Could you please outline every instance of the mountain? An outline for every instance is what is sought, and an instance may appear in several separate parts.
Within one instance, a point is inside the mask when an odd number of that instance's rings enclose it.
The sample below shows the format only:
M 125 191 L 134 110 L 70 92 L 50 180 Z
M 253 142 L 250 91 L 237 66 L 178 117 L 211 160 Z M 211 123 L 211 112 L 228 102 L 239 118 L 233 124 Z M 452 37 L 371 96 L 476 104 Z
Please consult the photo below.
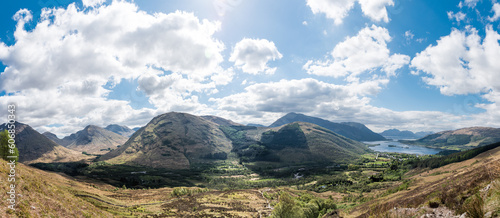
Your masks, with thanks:
M 141 127 L 136 127 L 132 129 L 134 132 L 138 131 L 140 128 Z
M 414 134 L 418 137 L 416 138 L 422 138 L 428 135 L 434 134 L 434 132 L 430 131 L 419 131 L 421 132 L 417 132 Z
M 57 144 L 43 135 L 38 132 L 28 125 L 17 122 L 15 124 L 16 137 L 15 139 L 16 145 L 19 151 L 19 161 L 24 163 L 47 162 L 64 162 L 77 161 L 85 159 L 88 159 L 88 156 L 82 155 L 81 152 L 74 151 Z M 0 126 L 0 131 L 4 130 L 8 127 L 4 124 Z
M 415 141 L 404 141 L 407 143 L 426 146 L 445 149 L 456 150 L 467 150 L 472 148 L 494 143 L 500 141 L 500 129 L 496 128 L 484 127 L 472 127 L 470 128 L 466 128 L 450 131 L 445 131 L 432 134 L 424 137 Z
M 41 135 L 43 135 L 49 139 L 53 141 L 57 144 L 61 145 L 64 144 L 64 140 L 60 139 L 54 134 L 50 132 L 45 132 Z
M 219 125 L 228 126 L 244 126 L 244 125 L 234 122 L 230 120 L 225 119 L 220 117 L 208 115 L 204 116 L 201 116 L 202 118 L 210 121 L 215 123 Z
M 91 154 L 102 154 L 106 153 L 120 145 L 124 144 L 127 141 L 128 137 L 123 136 L 108 130 L 93 125 L 89 125 L 82 130 L 70 135 L 63 138 L 61 146 L 62 145 L 73 150 L 84 152 Z
M 115 124 L 111 124 L 104 128 L 105 129 L 109 131 L 113 132 L 126 137 L 130 137 L 135 131 L 131 129 L 126 126 L 122 126 Z
M 246 126 L 260 127 L 265 127 L 265 126 L 260 124 L 248 123 Z
M 223 132 L 219 129 L 219 125 L 204 118 L 188 114 L 172 112 L 155 117 L 144 127 L 135 132 L 131 137 L 123 146 L 101 157 L 101 160 L 106 160 L 111 163 L 139 165 L 158 168 L 187 169 L 196 164 L 210 163 L 217 159 L 225 159 L 232 148 L 230 140 L 226 138 Z
M 299 121 L 304 122 L 312 123 L 320 126 L 351 139 L 359 141 L 376 141 L 385 140 L 385 138 L 379 134 L 375 133 L 362 124 L 353 122 L 337 123 L 332 122 L 319 118 L 308 116 L 302 114 L 294 113 L 288 113 L 288 114 L 280 118 L 268 127 L 276 127 L 295 122 Z
M 416 134 L 410 131 L 401 131 L 397 129 L 388 129 L 390 130 L 386 130 L 383 132 L 379 134 L 385 137 L 385 138 L 396 139 L 415 139 L 419 138 Z
M 281 163 L 319 163 L 324 162 L 345 163 L 358 158 L 363 154 L 367 152 L 367 148 L 364 144 L 340 135 L 332 131 L 312 123 L 300 122 L 294 122 L 266 132 L 261 135 L 260 143 L 264 146 L 272 153 L 276 155 Z

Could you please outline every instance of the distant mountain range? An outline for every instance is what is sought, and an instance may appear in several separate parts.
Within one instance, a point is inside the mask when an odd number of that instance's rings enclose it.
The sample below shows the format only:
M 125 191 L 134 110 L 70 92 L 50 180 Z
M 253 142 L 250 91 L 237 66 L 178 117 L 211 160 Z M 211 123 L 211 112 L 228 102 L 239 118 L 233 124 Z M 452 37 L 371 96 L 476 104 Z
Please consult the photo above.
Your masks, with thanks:
M 65 137 L 62 139 L 57 138 L 55 135 L 49 132 L 45 132 L 43 135 L 50 139 L 54 142 L 58 144 L 76 151 L 85 152 L 89 154 L 104 154 L 117 147 L 118 146 L 123 144 L 127 141 L 128 137 L 113 132 L 94 125 L 89 125 L 82 130 Z M 121 127 L 117 125 L 110 125 L 109 128 L 124 134 L 129 134 L 130 129 Z
M 445 149 L 456 150 L 467 150 L 473 148 L 490 144 L 497 142 L 500 142 L 500 128 L 480 127 L 472 127 L 470 128 L 465 128 L 456 130 L 439 132 L 434 134 L 429 135 L 415 141 L 403 141 L 406 143 L 426 146 Z
M 401 131 L 397 129 L 388 129 L 390 130 L 386 130 L 383 132 L 379 134 L 385 137 L 385 138 L 396 139 L 418 139 L 424 137 L 428 135 L 433 134 L 433 132 L 420 132 L 414 133 L 410 131 Z
M 42 162 L 64 162 L 77 161 L 89 158 L 80 152 L 74 151 L 57 144 L 35 130 L 28 125 L 17 122 L 15 123 L 16 137 L 16 145 L 19 151 L 19 161 L 27 164 L 31 163 Z M 6 125 L 0 125 L 0 131 L 6 130 Z
M 359 123 L 351 122 L 336 123 L 319 118 L 315 117 L 307 116 L 303 114 L 295 113 L 289 113 L 274 122 L 268 127 L 276 127 L 295 122 L 305 122 L 315 124 L 325 128 L 348 138 L 359 141 L 379 141 L 386 139 L 382 136 L 373 132 L 364 125 Z
M 122 126 L 115 124 L 111 124 L 104 128 L 105 129 L 109 131 L 113 132 L 126 137 L 130 137 L 135 131 L 136 130 L 131 129 L 126 126 Z

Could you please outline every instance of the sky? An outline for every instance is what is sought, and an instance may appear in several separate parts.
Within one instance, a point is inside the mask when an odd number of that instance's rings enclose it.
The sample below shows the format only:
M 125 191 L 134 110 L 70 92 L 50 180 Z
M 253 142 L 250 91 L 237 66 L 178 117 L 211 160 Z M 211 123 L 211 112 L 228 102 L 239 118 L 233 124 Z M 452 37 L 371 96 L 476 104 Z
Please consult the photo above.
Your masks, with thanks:
M 132 127 L 143 126 L 157 115 L 173 111 L 202 115 L 215 115 L 241 123 L 268 125 L 290 111 L 338 122 L 361 122 L 376 132 L 394 128 L 413 131 L 442 131 L 474 126 L 500 127 L 500 3 L 495 0 L 436 1 L 432 0 L 146 0 L 108 0 L 39 0 L 2 2 L 0 9 L 0 106 L 0 117 L 8 117 L 7 105 L 16 104 L 16 121 L 28 124 L 41 132 L 50 131 L 62 138 L 91 124 L 101 126 L 116 124 Z

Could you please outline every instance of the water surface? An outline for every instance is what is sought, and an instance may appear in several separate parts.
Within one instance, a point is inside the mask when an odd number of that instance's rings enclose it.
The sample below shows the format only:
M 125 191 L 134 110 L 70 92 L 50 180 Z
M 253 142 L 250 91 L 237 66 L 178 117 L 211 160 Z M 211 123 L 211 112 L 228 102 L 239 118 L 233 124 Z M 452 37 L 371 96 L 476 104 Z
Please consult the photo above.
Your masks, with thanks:
M 411 145 L 401 143 L 397 141 L 374 141 L 372 142 L 363 142 L 366 144 L 372 145 L 376 145 L 378 146 L 368 147 L 371 149 L 378 152 L 390 152 L 403 153 L 410 154 L 429 155 L 436 154 L 443 150 L 439 149 L 429 148 L 426 147 Z

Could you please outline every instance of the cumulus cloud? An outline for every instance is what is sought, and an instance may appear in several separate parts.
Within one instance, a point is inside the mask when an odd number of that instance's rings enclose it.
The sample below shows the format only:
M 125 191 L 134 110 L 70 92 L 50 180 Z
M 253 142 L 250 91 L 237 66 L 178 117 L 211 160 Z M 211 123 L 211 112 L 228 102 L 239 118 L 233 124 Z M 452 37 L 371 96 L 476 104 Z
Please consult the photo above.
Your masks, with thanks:
M 225 49 L 224 44 L 212 36 L 220 27 L 220 23 L 198 19 L 194 14 L 179 11 L 167 14 L 161 13 L 152 14 L 139 10 L 135 4 L 123 1 L 114 1 L 109 5 L 103 5 L 101 0 L 84 1 L 85 9 L 79 9 L 72 3 L 66 8 L 43 9 L 40 19 L 32 29 L 26 30 L 24 24 L 32 19 L 31 13 L 25 9 L 18 11 L 13 17 L 17 22 L 14 36 L 16 41 L 13 45 L 0 44 L 0 60 L 7 67 L 0 75 L 0 87 L 10 95 L 0 96 L 0 105 L 5 105 L 9 102 L 15 102 L 19 105 L 20 121 L 29 120 L 31 125 L 41 128 L 54 122 L 63 124 L 65 129 L 90 124 L 107 125 L 104 121 L 115 122 L 126 122 L 127 118 L 143 122 L 139 117 L 172 110 L 191 112 L 202 110 L 205 106 L 198 102 L 195 92 L 212 93 L 217 92 L 217 85 L 227 84 L 232 78 L 232 70 L 223 68 L 219 65 L 223 60 L 221 52 Z M 107 99 L 107 94 L 111 91 L 107 84 L 118 84 L 122 79 L 137 80 L 139 84 L 139 89 L 145 92 L 151 103 L 159 110 L 143 109 L 132 109 L 127 102 Z M 113 115 L 114 110 L 123 117 Z M 161 97 L 169 97 L 168 101 Z
M 463 31 L 455 29 L 448 35 L 438 40 L 436 45 L 430 46 L 423 51 L 417 54 L 415 58 L 411 61 L 411 65 L 427 84 L 438 87 L 443 95 L 454 95 L 477 94 L 491 103 L 474 103 L 473 107 L 483 108 L 486 112 L 472 115 L 468 118 L 476 123 L 487 126 L 498 126 L 498 120 L 500 120 L 500 63 L 497 61 L 500 60 L 500 34 L 494 30 L 491 26 L 487 26 L 485 31 L 486 33 L 483 39 L 475 28 L 469 27 Z
M 265 39 L 251 39 L 245 38 L 238 42 L 235 46 L 228 61 L 234 62 L 236 67 L 241 68 L 245 72 L 251 74 L 257 74 L 261 73 L 272 74 L 275 72 L 276 68 L 271 68 L 267 65 L 268 61 L 279 59 L 283 57 L 276 47 L 274 43 Z
M 496 21 L 500 19 L 500 3 L 494 3 L 494 4 L 492 8 L 492 12 L 493 10 L 494 14 L 493 16 L 488 18 L 488 20 L 492 22 Z
M 361 6 L 363 13 L 371 19 L 378 22 L 383 21 L 387 23 L 389 20 L 388 14 L 385 6 L 394 6 L 394 0 L 307 0 L 307 4 L 311 9 L 314 14 L 323 13 L 328 18 L 333 19 L 336 25 L 342 24 L 344 18 L 348 15 L 349 11 L 354 7 L 354 3 L 357 1 Z
M 383 21 L 388 24 L 389 20 L 388 13 L 387 14 L 386 6 L 394 6 L 394 1 L 392 0 L 358 0 L 362 10 L 364 14 L 370 18 L 371 19 L 378 22 Z
M 350 37 L 344 41 L 337 44 L 331 53 L 331 58 L 324 61 L 309 61 L 302 67 L 310 74 L 325 76 L 339 77 L 350 76 L 350 80 L 364 72 L 368 72 L 380 68 L 389 76 L 395 75 L 395 71 L 409 63 L 409 56 L 398 54 L 391 55 L 387 45 L 391 38 L 387 29 L 373 25 L 370 27 L 366 27 L 359 32 L 356 36 Z
M 447 36 L 442 37 L 435 46 L 430 46 L 415 56 L 410 65 L 418 71 L 430 76 L 424 76 L 424 81 L 430 85 L 439 87 L 442 93 L 446 95 L 465 94 L 485 92 L 492 90 L 496 90 L 500 91 L 500 62 L 500 47 L 499 43 L 500 35 L 490 26 L 486 28 L 486 37 L 482 40 L 476 29 L 472 28 L 462 31 L 455 29 Z

